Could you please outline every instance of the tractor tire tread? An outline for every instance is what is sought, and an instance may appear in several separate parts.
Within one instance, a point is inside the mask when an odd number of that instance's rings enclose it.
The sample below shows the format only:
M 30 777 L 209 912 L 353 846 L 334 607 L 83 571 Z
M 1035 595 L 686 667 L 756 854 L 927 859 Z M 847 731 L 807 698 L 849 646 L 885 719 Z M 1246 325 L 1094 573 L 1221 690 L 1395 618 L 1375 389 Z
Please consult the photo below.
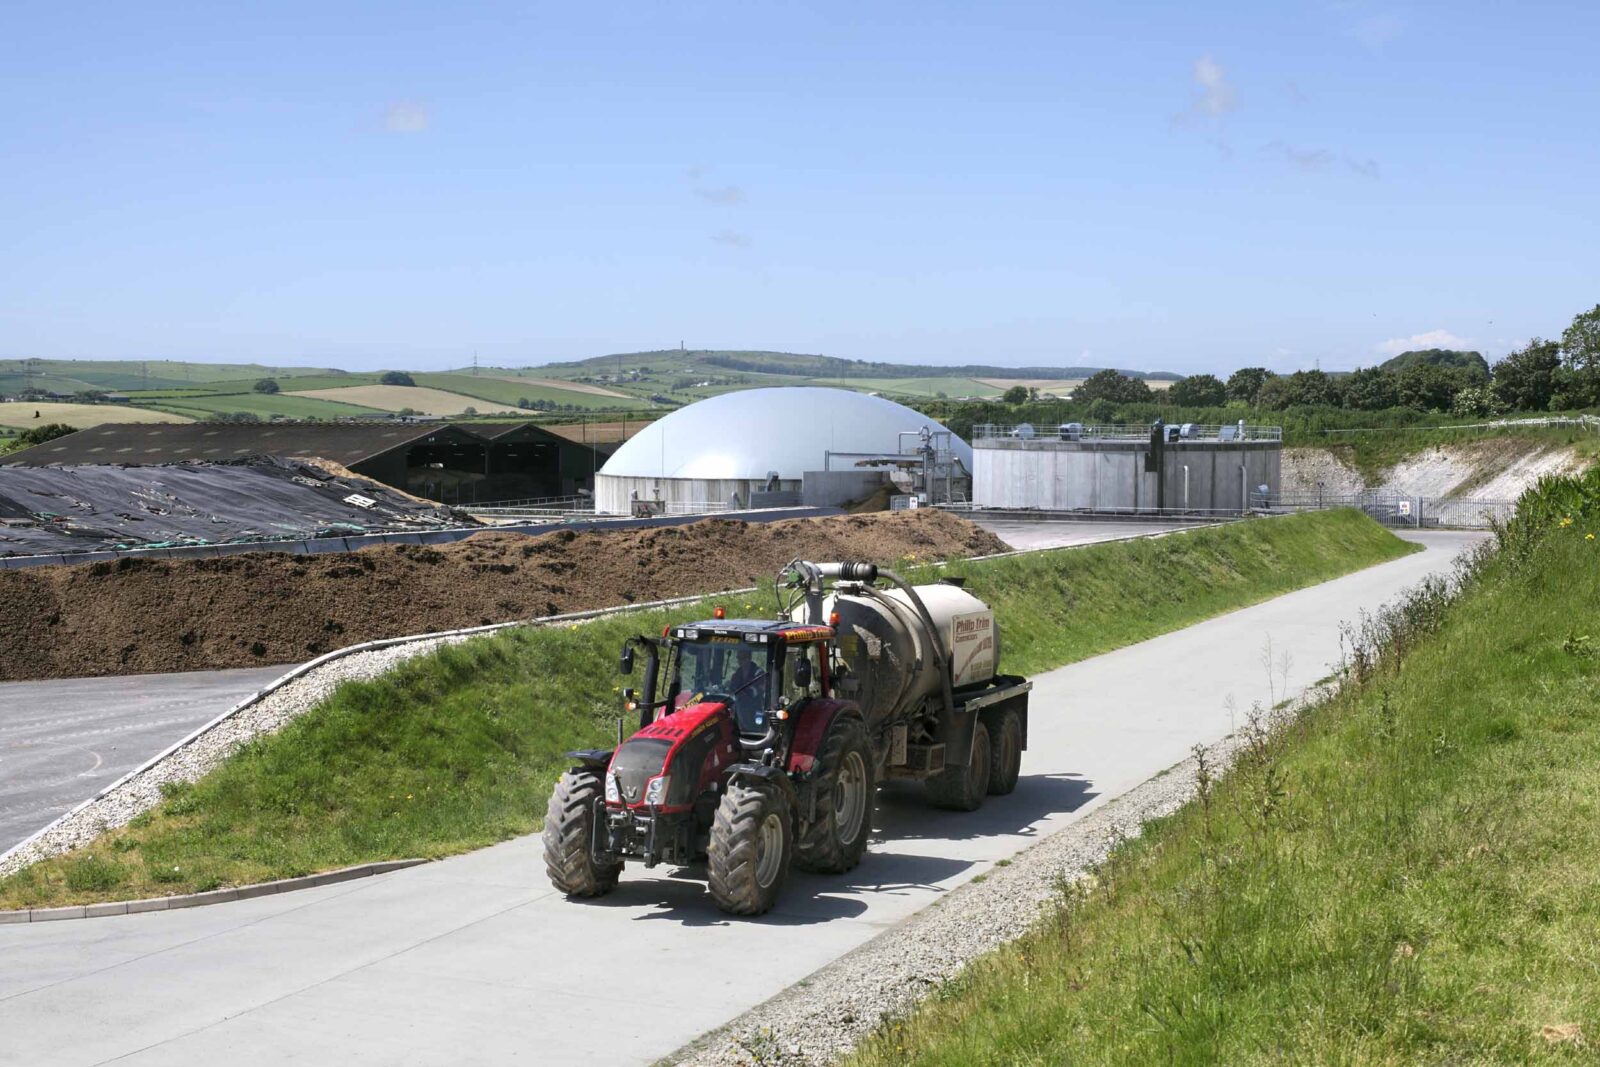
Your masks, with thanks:
M 603 796 L 603 780 L 595 771 L 568 771 L 558 780 L 548 805 L 542 834 L 543 854 L 547 874 L 554 887 L 571 897 L 599 897 L 615 889 L 623 864 L 597 864 L 590 851 L 594 802 Z
M 787 827 L 789 816 L 784 796 L 772 787 L 736 781 L 730 783 L 716 811 L 707 852 L 708 882 L 710 893 L 720 909 L 732 914 L 752 916 L 762 914 L 772 908 L 787 871 L 787 862 L 772 885 L 764 890 L 757 880 L 761 826 L 768 812 L 775 807 Z
M 863 721 L 853 715 L 837 720 L 832 724 L 816 757 L 813 788 L 817 790 L 817 818 L 801 825 L 796 837 L 795 864 L 805 870 L 820 873 L 845 873 L 857 866 L 867 847 L 875 805 L 877 784 L 873 777 L 875 767 L 870 739 Z M 846 753 L 853 747 L 859 749 L 867 777 L 867 808 L 858 840 L 849 843 L 841 842 L 836 833 L 832 802 L 832 779 L 843 764 Z

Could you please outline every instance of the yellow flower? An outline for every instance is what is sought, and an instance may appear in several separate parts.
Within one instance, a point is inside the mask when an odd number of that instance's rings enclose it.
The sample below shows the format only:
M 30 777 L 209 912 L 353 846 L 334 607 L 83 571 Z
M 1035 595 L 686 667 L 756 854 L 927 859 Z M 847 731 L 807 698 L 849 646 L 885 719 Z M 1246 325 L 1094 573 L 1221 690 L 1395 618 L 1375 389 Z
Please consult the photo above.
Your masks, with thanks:
M 1564 517 L 1560 522 L 1560 527 L 1565 528 L 1571 526 L 1573 521 L 1571 517 Z
M 1587 541 L 1594 541 L 1596 537 L 1595 533 L 1588 533 L 1584 536 Z

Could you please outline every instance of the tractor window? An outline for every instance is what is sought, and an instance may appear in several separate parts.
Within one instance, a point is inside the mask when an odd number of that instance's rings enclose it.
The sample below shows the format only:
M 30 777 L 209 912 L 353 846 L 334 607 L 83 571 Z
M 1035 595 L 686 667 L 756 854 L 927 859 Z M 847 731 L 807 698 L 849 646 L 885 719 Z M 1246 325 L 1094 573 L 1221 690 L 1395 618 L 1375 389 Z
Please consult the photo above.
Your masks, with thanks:
M 789 645 L 785 654 L 781 683 L 781 695 L 790 706 L 821 692 L 821 678 L 817 656 L 818 644 Z M 810 675 L 808 686 L 800 686 L 798 675 L 804 675 L 806 668 L 797 669 L 797 665 L 803 661 L 808 662 Z
M 745 644 L 691 643 L 679 644 L 672 684 L 674 708 L 703 699 L 718 699 L 731 703 L 742 725 L 754 725 L 758 716 L 766 707 L 769 688 L 768 649 Z

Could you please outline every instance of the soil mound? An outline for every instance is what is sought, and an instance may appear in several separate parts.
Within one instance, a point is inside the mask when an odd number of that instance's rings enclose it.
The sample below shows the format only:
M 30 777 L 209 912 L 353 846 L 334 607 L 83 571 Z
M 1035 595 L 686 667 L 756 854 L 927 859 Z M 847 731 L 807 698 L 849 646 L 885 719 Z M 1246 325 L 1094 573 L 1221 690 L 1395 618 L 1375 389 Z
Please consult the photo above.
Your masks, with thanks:
M 765 524 L 713 519 L 680 526 L 604 531 L 560 530 L 537 536 L 490 531 L 444 546 L 387 545 L 349 553 L 309 556 L 256 553 L 201 560 L 134 559 L 0 572 L 0 680 L 194 670 L 296 662 L 360 641 L 555 614 L 757 584 L 793 558 L 860 559 L 889 563 L 904 558 L 939 559 L 1006 551 L 999 539 L 963 519 L 936 510 L 779 521 Z

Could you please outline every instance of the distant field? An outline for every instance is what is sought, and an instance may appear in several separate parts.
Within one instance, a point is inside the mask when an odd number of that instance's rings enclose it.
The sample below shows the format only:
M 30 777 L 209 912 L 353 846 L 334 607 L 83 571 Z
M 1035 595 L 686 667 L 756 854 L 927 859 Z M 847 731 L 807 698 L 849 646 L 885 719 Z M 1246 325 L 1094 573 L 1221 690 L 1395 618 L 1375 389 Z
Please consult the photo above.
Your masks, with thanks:
M 1065 379 L 1028 379 L 984 378 L 979 381 L 1003 390 L 1018 385 L 1037 389 L 1041 392 L 1064 397 L 1085 380 L 1081 378 Z M 1153 390 L 1163 390 L 1171 387 L 1174 381 L 1167 379 L 1145 379 L 1146 384 Z
M 592 384 L 566 381 L 555 379 L 501 373 L 487 376 L 493 380 L 511 382 L 524 386 L 543 387 L 556 390 L 582 393 L 590 395 L 628 400 L 636 399 L 629 394 Z M 460 377 L 476 377 L 468 374 Z
M 191 421 L 183 416 L 120 404 L 93 404 L 10 402 L 0 404 L 0 425 L 25 429 L 55 423 L 61 423 L 80 429 L 108 423 L 177 423 Z
M 1003 390 L 969 377 L 944 376 L 939 377 L 881 378 L 820 378 L 796 380 L 793 384 L 825 386 L 900 395 L 933 398 L 941 394 L 950 397 L 997 397 Z
M 651 423 L 648 419 L 606 422 L 573 423 L 554 425 L 541 425 L 542 429 L 580 443 L 617 443 L 633 436 Z
M 452 373 L 424 373 L 411 374 L 418 386 L 436 389 L 494 402 L 514 408 L 520 399 L 541 400 L 582 408 L 609 409 L 649 407 L 648 401 L 637 397 L 616 397 L 585 391 L 595 388 L 590 386 L 576 386 L 572 383 L 557 382 L 553 386 L 536 384 L 533 380 L 508 381 L 503 378 Z M 481 410 L 486 410 L 482 404 L 475 404 Z
M 294 419 L 306 418 L 331 419 L 382 414 L 379 409 L 302 397 L 287 393 L 265 394 L 250 392 L 237 394 L 214 394 L 147 401 L 146 406 L 164 411 L 171 411 L 202 421 L 227 413 L 251 413 L 265 420 L 275 416 Z
M 289 376 L 265 374 L 245 379 L 217 381 L 208 385 L 212 391 L 237 393 L 251 391 L 257 381 L 267 377 L 279 381 L 282 388 L 299 392 L 322 389 L 328 389 L 377 383 L 381 375 L 377 372 L 357 372 L 342 374 L 323 373 Z
M 372 384 L 296 392 L 289 395 L 306 399 L 360 406 L 368 409 L 393 412 L 408 408 L 430 415 L 453 416 L 462 414 L 469 406 L 481 413 L 520 413 L 517 408 L 493 403 L 480 398 L 434 388 Z
M 290 367 L 269 367 L 257 364 L 210 363 L 162 360 L 13 360 L 0 360 L 0 391 L 20 391 L 26 386 L 28 370 L 32 371 L 31 383 L 38 388 L 66 391 L 93 389 L 122 392 L 148 388 L 179 388 L 216 382 L 247 379 L 252 382 L 262 377 L 282 378 L 302 375 L 328 373 L 324 368 Z

